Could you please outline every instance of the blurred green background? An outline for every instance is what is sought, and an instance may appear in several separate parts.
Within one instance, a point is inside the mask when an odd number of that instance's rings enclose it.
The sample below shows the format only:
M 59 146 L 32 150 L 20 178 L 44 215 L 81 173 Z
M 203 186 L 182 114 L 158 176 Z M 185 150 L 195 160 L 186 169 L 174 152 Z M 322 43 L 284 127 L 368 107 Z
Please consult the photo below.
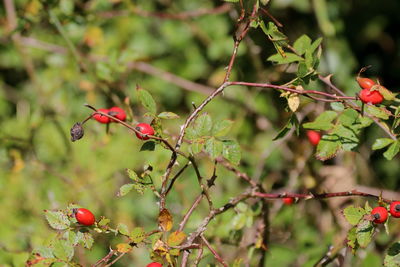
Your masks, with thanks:
M 62 0 L 42 1 L 4 0 L 0 8 L 0 261 L 3 266 L 22 266 L 32 250 L 44 245 L 55 235 L 44 219 L 43 209 L 64 209 L 70 203 L 76 203 L 110 219 L 112 224 L 124 223 L 131 227 L 140 226 L 149 231 L 157 228 L 158 206 L 154 194 L 149 190 L 142 196 L 134 192 L 118 199 L 116 195 L 120 186 L 129 181 L 124 168 L 130 168 L 142 173 L 146 164 L 155 167 L 152 176 L 158 188 L 170 156 L 169 152 L 158 146 L 154 152 L 139 151 L 142 143 L 123 127 L 113 124 L 108 135 L 104 126 L 90 121 L 85 126 L 85 138 L 74 143 L 69 140 L 69 127 L 91 114 L 82 104 L 88 103 L 98 108 L 117 105 L 126 108 L 128 102 L 133 111 L 130 122 L 149 122 L 137 100 L 135 89 L 137 84 L 153 94 L 159 111 L 171 111 L 181 115 L 179 120 L 164 121 L 163 128 L 173 141 L 189 112 L 205 98 L 205 93 L 191 91 L 165 79 L 165 75 L 133 66 L 129 62 L 140 61 L 193 82 L 215 88 L 221 83 L 233 48 L 233 34 L 240 6 L 220 1 L 157 0 L 153 1 L 103 0 L 79 1 Z M 223 96 L 213 100 L 205 109 L 214 120 L 229 119 L 236 121 L 228 137 L 238 140 L 242 148 L 241 170 L 262 181 L 266 190 L 319 190 L 325 178 L 320 171 L 328 166 L 350 168 L 349 187 L 357 184 L 397 191 L 399 183 L 397 178 L 400 170 L 398 158 L 387 162 L 379 152 L 372 152 L 369 147 L 377 137 L 382 137 L 382 133 L 375 125 L 364 133 L 357 153 L 342 154 L 336 159 L 323 163 L 314 161 L 312 148 L 301 133 L 299 137 L 293 135 L 282 143 L 271 141 L 288 118 L 284 99 L 279 98 L 278 92 L 236 86 L 228 89 Z M 359 90 L 354 78 L 361 66 L 372 65 L 364 75 L 375 78 L 392 91 L 397 92 L 400 67 L 399 1 L 390 0 L 373 1 L 271 0 L 267 10 L 285 26 L 281 29 L 292 42 L 304 33 L 314 39 L 323 37 L 323 53 L 319 71 L 325 75 L 332 72 L 334 84 L 352 96 Z M 280 201 L 271 201 L 271 235 L 268 247 L 266 266 L 312 266 L 326 251 L 341 229 L 331 205 L 315 202 L 282 208 Z M 259 29 L 252 29 L 241 45 L 231 80 L 283 84 L 296 77 L 289 69 L 271 64 L 265 59 L 275 52 L 273 45 Z M 230 263 L 238 256 L 251 266 L 257 265 L 262 251 L 239 246 L 235 235 L 243 236 L 252 224 L 236 217 L 241 211 L 232 210 L 212 221 L 206 234 Z M 200 191 L 194 172 L 188 169 L 175 185 L 173 192 L 168 196 L 167 205 L 178 223 Z M 357 256 L 349 256 L 352 266 L 379 266 L 388 243 L 399 235 L 399 224 L 394 222 L 391 236 L 380 233 L 377 242 Z M 246 187 L 234 174 L 218 166 L 216 184 L 211 193 L 217 208 Z M 107 254 L 108 248 L 122 241 L 111 234 L 96 237 L 92 251 L 77 248 L 75 259 L 84 266 L 89 266 Z M 148 16 L 147 12 L 175 14 L 202 9 L 211 9 L 226 4 L 224 12 L 180 20 Z M 143 266 L 150 261 L 148 248 L 140 246 L 119 261 L 115 266 Z M 303 100 L 301 110 L 313 110 L 303 114 L 310 120 L 327 107 L 323 104 Z M 185 232 L 195 229 L 207 212 L 207 203 L 203 203 L 191 218 Z M 212 177 L 213 163 L 205 156 L 200 156 L 200 169 L 204 177 Z M 6 10 L 7 3 L 15 3 L 16 28 L 12 27 L 13 17 Z M 206 250 L 201 266 L 214 263 L 214 257 Z M 323 89 L 322 83 L 312 82 L 308 89 Z

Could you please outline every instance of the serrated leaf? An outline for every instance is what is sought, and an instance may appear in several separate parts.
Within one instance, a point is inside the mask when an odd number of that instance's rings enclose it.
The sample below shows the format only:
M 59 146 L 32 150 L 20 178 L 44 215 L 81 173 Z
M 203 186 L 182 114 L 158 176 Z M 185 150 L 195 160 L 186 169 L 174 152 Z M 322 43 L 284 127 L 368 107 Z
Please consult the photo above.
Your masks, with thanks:
M 316 39 L 311 45 L 309 50 L 310 52 L 314 52 L 319 46 L 321 43 L 323 39 L 321 36 L 320 38 Z
M 85 248 L 90 249 L 92 248 L 94 241 L 93 237 L 89 232 L 81 233 L 83 232 L 78 232 L 79 243 L 83 245 Z
M 159 214 L 158 218 L 158 222 L 160 227 L 163 231 L 170 231 L 172 228 L 173 224 L 173 220 L 171 215 L 168 209 L 163 209 Z
M 346 219 L 349 223 L 353 225 L 357 225 L 365 214 L 365 210 L 364 209 L 360 207 L 348 206 L 343 211 L 343 213 Z
M 129 236 L 129 231 L 127 225 L 120 223 L 119 223 L 117 227 L 118 232 L 122 234 L 123 235 Z
M 354 227 L 350 229 L 347 236 L 347 245 L 353 249 L 353 253 L 357 247 L 358 243 L 357 242 L 356 227 Z
M 344 126 L 346 126 L 350 127 L 354 124 L 355 124 L 359 116 L 358 112 L 353 109 L 347 108 L 338 116 L 338 122 Z
M 305 123 L 303 124 L 303 128 L 317 130 L 322 130 L 326 131 L 330 130 L 333 126 L 332 121 L 337 117 L 337 113 L 333 111 L 325 111 L 316 118 L 313 122 Z
M 383 156 L 388 160 L 392 160 L 398 153 L 400 149 L 400 143 L 398 140 L 396 141 L 390 145 L 388 149 L 383 153 Z
M 212 160 L 213 160 L 222 154 L 223 150 L 223 143 L 220 141 L 212 137 L 207 140 L 205 144 L 205 150 L 209 155 Z
M 131 251 L 132 250 L 132 246 L 127 243 L 120 243 L 116 245 L 116 250 L 120 253 L 127 253 Z
M 311 39 L 306 35 L 304 34 L 301 36 L 294 42 L 293 47 L 295 50 L 299 55 L 303 55 L 306 51 L 307 50 L 310 48 L 311 44 Z
M 123 184 L 125 185 L 121 186 L 117 194 L 118 197 L 120 197 L 124 196 L 130 192 L 135 186 L 135 184 Z
M 176 232 L 172 232 L 168 237 L 167 245 L 168 244 L 170 246 L 179 246 L 186 238 L 186 234 L 184 232 L 180 231 L 174 231 Z
M 105 226 L 109 224 L 110 223 L 110 219 L 106 218 L 102 216 L 99 221 L 98 224 L 98 226 Z
M 130 234 L 130 239 L 135 243 L 139 243 L 143 241 L 146 237 L 146 234 L 143 228 L 141 227 L 135 227 Z
M 387 120 L 391 114 L 388 110 L 382 107 L 378 107 L 371 105 L 365 105 L 364 107 L 366 112 L 371 115 L 378 118 L 385 120 Z
M 68 216 L 61 211 L 55 211 L 45 210 L 45 216 L 47 221 L 52 228 L 58 230 L 63 230 L 67 229 L 70 225 L 70 220 L 69 222 Z
M 378 138 L 378 140 L 377 138 L 372 146 L 372 149 L 375 150 L 381 149 L 393 143 L 394 141 L 395 143 L 395 140 L 388 138 Z
M 210 135 L 210 133 L 212 126 L 212 120 L 210 116 L 206 113 L 202 113 L 204 114 L 199 115 L 195 121 L 193 127 L 195 134 L 198 137 L 206 136 Z
M 374 231 L 374 228 L 372 224 L 369 220 L 363 220 L 357 225 L 356 229 L 357 243 L 358 243 L 360 247 L 364 248 L 368 246 L 368 245 L 371 241 L 372 236 Z
M 146 142 L 141 146 L 140 151 L 154 151 L 155 149 L 156 143 L 153 141 L 148 141 Z
M 285 56 L 283 56 L 279 53 L 272 55 L 266 59 L 269 61 L 275 62 L 278 64 L 287 64 L 295 62 L 301 62 L 305 60 L 301 57 L 293 53 L 285 53 Z
M 176 119 L 180 117 L 176 114 L 172 112 L 160 112 L 162 113 L 158 114 L 158 117 L 162 119 Z
M 400 242 L 396 242 L 390 246 L 384 259 L 384 266 L 387 267 L 399 267 L 400 265 Z
M 67 240 L 61 239 L 55 239 L 52 245 L 53 245 L 53 253 L 56 258 L 66 261 L 70 261 L 73 258 L 74 254 L 74 248 L 72 244 Z
M 137 90 L 139 98 L 140 101 L 145 108 L 153 115 L 157 114 L 156 113 L 156 104 L 152 96 L 148 91 L 141 88 L 138 88 Z
M 335 157 L 338 152 L 342 147 L 342 145 L 338 137 L 326 135 L 324 135 L 318 144 L 316 154 L 316 158 L 323 161 L 327 160 L 331 158 Z
M 77 245 L 78 241 L 79 241 L 76 233 L 72 231 L 65 231 L 63 235 L 63 239 L 67 240 L 70 243 L 74 246 Z
M 223 143 L 223 157 L 233 164 L 237 166 L 240 162 L 241 158 L 241 152 L 240 145 L 234 140 L 225 140 L 221 143 Z
M 228 134 L 233 124 L 233 122 L 234 121 L 225 119 L 223 120 L 217 121 L 213 126 L 212 131 L 212 135 L 216 137 L 219 137 L 224 136 Z

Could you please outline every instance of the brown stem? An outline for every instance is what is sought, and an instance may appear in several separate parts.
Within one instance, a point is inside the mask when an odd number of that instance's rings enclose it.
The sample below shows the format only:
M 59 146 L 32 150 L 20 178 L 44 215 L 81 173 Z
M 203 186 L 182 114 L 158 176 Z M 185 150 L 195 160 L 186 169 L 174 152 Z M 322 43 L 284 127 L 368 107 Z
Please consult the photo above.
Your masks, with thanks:
M 197 207 L 200 203 L 204 195 L 205 194 L 200 194 L 196 199 L 188 211 L 185 215 L 180 224 L 179 223 L 179 227 L 178 231 L 183 231 L 184 228 L 189 218 L 193 212 Z
M 271 199 L 290 198 L 307 199 L 305 200 L 312 199 L 324 199 L 336 197 L 337 197 L 359 196 L 380 199 L 384 202 L 390 204 L 391 200 L 383 198 L 380 196 L 358 191 L 359 190 L 352 190 L 350 191 L 336 192 L 316 194 L 310 193 L 301 194 L 297 193 L 268 193 L 254 192 L 252 196 L 254 197 L 258 197 L 266 199 Z
M 225 267 L 229 267 L 228 266 L 222 258 L 217 252 L 213 247 L 212 249 L 212 247 L 208 241 L 204 236 L 202 233 L 200 236 L 204 243 L 208 248 L 214 256 L 215 259 L 219 262 Z

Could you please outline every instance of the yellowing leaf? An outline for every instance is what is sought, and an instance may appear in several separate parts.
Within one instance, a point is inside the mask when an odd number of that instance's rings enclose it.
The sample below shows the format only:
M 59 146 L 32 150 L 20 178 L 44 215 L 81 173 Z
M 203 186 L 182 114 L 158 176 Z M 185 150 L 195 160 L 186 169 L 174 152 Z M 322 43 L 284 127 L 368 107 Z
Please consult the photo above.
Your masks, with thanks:
M 163 231 L 170 231 L 172 227 L 173 223 L 173 220 L 171 215 L 168 209 L 163 209 L 160 213 L 158 219 L 159 226 L 160 226 Z
M 177 246 L 181 244 L 185 239 L 186 238 L 186 234 L 184 232 L 180 231 L 175 231 L 169 235 L 168 240 L 167 242 L 169 246 Z
M 127 253 L 131 251 L 132 249 L 132 248 L 129 244 L 125 243 L 120 243 L 116 245 L 116 248 L 118 252 L 123 253 Z

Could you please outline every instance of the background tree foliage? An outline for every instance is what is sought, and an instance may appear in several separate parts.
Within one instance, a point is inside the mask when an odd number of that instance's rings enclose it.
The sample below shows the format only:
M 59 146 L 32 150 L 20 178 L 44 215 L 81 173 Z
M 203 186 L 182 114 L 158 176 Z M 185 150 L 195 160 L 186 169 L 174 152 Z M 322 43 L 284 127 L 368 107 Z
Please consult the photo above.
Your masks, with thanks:
M 73 1 L 5 0 L 0 7 L 0 201 L 0 262 L 8 266 L 22 266 L 33 250 L 45 246 L 56 234 L 46 222 L 43 210 L 65 209 L 69 203 L 76 203 L 110 219 L 115 227 L 121 222 L 131 228 L 141 226 L 147 232 L 157 228 L 158 206 L 152 190 L 146 190 L 143 195 L 133 192 L 117 198 L 120 187 L 130 181 L 126 167 L 142 174 L 150 164 L 153 168 L 151 175 L 156 188 L 160 188 L 162 177 L 171 153 L 158 145 L 154 151 L 140 151 L 143 142 L 119 125 L 112 124 L 108 135 L 103 126 L 91 121 L 85 127 L 85 138 L 73 144 L 69 139 L 69 128 L 92 113 L 82 105 L 88 103 L 98 108 L 115 106 L 132 107 L 131 123 L 151 122 L 137 95 L 137 85 L 151 93 L 155 100 L 157 111 L 171 111 L 181 116 L 174 120 L 163 120 L 163 130 L 169 135 L 176 137 L 186 117 L 205 97 L 222 83 L 233 48 L 233 36 L 240 11 L 239 4 L 220 1 L 148 0 L 136 1 L 110 0 Z M 231 130 L 223 135 L 241 144 L 241 158 L 239 169 L 261 182 L 266 192 L 329 192 L 360 189 L 379 195 L 381 189 L 387 198 L 400 199 L 397 193 L 400 167 L 398 157 L 388 161 L 371 147 L 376 138 L 384 137 L 382 131 L 376 126 L 369 127 L 360 137 L 360 145 L 352 152 L 341 153 L 334 159 L 323 162 L 314 159 L 314 149 L 307 141 L 302 127 L 298 137 L 292 130 L 286 138 L 272 141 L 291 116 L 286 101 L 276 90 L 234 85 L 212 101 L 204 110 L 216 122 L 226 119 L 233 121 Z M 398 1 L 271 0 L 266 8 L 284 26 L 280 29 L 292 43 L 306 33 L 313 41 L 323 36 L 321 61 L 317 71 L 325 75 L 332 73 L 335 85 L 351 96 L 360 90 L 354 78 L 361 66 L 372 65 L 365 75 L 376 78 L 393 92 L 397 91 L 400 60 Z M 280 200 L 269 200 L 269 234 L 265 252 L 250 237 L 262 222 L 257 216 L 262 212 L 255 201 L 243 203 L 213 220 L 205 233 L 228 263 L 256 266 L 265 253 L 265 266 L 311 266 L 326 254 L 329 245 L 341 243 L 349 226 L 340 213 L 350 198 L 322 201 L 312 200 L 283 208 Z M 276 65 L 266 59 L 277 52 L 274 46 L 261 29 L 251 29 L 239 48 L 237 59 L 231 75 L 232 80 L 283 84 L 296 77 L 289 65 Z M 384 251 L 400 236 L 399 222 L 390 222 L 390 235 L 380 231 L 371 245 L 354 255 L 347 253 L 344 259 L 352 266 L 377 266 L 383 262 Z M 179 218 L 187 211 L 196 196 L 201 193 L 194 170 L 189 167 L 176 183 L 167 200 L 167 205 L 173 215 Z M 215 205 L 219 207 L 242 192 L 245 184 L 227 169 L 217 164 L 215 185 L 210 192 Z M 111 234 L 95 236 L 91 251 L 78 247 L 74 258 L 84 266 L 95 263 L 122 239 Z M 143 266 L 150 261 L 148 247 L 141 245 L 119 260 L 114 266 Z M 305 122 L 312 121 L 330 105 L 303 98 L 299 112 Z M 203 201 L 187 223 L 188 233 L 196 228 L 208 211 L 207 202 Z M 212 177 L 215 163 L 202 153 L 199 157 L 199 169 L 204 177 Z M 206 248 L 201 265 L 215 264 L 215 258 Z M 324 84 L 316 80 L 309 83 L 305 89 L 324 90 Z M 218 12 L 191 16 L 189 11 L 214 10 L 218 7 Z M 252 1 L 244 1 L 247 11 L 251 11 Z M 353 198 L 355 203 L 364 206 L 364 199 Z M 15 4 L 15 18 L 10 10 L 10 2 Z M 272 20 L 264 14 L 265 23 Z

